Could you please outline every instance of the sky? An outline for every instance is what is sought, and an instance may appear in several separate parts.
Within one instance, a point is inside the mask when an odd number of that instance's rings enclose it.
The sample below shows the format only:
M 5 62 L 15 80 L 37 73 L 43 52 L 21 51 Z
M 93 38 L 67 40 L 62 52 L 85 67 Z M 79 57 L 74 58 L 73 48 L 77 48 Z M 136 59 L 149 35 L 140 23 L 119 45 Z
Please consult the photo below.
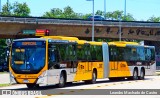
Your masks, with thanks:
M 87 13 L 92 13 L 92 1 L 80 0 L 9 0 L 10 3 L 14 3 L 16 1 L 21 3 L 26 2 L 31 10 L 31 16 L 42 16 L 46 11 L 50 11 L 50 9 L 54 8 L 58 8 L 62 9 L 67 6 L 68 6 L 72 7 L 75 12 L 78 13 L 86 14 Z M 150 18 L 152 16 L 159 17 L 160 15 L 160 0 L 126 0 L 126 13 L 128 13 L 132 14 L 135 19 L 138 20 L 146 20 Z M 125 0 L 106 0 L 106 12 L 112 12 L 110 11 L 120 10 L 124 11 L 124 4 Z M 97 10 L 101 10 L 104 11 L 104 0 L 94 0 L 95 2 L 94 6 L 95 8 L 95 13 Z M 7 0 L 1 0 L 1 5 L 3 5 L 5 4 Z

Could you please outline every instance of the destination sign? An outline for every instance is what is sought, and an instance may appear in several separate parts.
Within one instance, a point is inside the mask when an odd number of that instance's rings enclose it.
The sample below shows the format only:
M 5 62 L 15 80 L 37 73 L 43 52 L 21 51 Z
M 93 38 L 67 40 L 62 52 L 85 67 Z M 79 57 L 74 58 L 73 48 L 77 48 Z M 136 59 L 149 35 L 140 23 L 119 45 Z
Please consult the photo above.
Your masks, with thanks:
M 22 42 L 22 45 L 37 45 L 37 43 L 35 42 Z
M 15 42 L 14 41 L 13 46 L 19 47 L 20 46 L 44 46 L 45 44 L 45 42 L 43 41 L 17 41 L 19 42 Z

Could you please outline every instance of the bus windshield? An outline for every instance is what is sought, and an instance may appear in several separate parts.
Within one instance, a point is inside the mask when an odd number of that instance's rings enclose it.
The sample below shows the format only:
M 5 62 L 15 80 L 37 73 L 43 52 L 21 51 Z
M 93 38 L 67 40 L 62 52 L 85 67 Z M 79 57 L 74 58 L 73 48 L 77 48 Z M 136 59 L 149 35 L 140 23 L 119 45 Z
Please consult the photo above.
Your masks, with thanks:
M 31 46 L 29 47 L 13 47 L 12 50 L 12 62 L 11 66 L 15 73 L 20 74 L 35 74 L 37 73 L 44 67 L 45 63 L 45 47 L 37 46 Z

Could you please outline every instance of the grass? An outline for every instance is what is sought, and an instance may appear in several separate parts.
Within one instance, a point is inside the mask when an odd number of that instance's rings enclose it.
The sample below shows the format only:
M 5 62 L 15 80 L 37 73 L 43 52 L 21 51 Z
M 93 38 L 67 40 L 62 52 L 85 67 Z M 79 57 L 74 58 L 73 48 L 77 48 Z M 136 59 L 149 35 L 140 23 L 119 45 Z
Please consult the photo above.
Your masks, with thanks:
M 6 83 L 4 84 L 0 84 L 0 87 L 4 87 L 9 86 L 12 84 Z

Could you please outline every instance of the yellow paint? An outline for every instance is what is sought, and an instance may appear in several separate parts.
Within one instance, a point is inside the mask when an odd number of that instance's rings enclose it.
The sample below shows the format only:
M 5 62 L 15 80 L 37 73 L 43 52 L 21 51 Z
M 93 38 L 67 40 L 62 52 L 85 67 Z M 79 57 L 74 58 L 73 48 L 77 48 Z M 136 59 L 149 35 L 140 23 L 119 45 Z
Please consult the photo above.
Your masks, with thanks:
M 111 62 L 113 61 L 109 62 L 109 67 L 110 65 L 109 70 L 109 77 L 124 77 L 131 76 L 129 68 L 127 64 L 127 62 L 122 62 L 124 61 L 118 62 Z
M 48 38 L 58 40 L 71 40 L 69 41 L 74 40 L 80 40 L 76 37 L 71 37 L 59 36 L 45 36 L 40 38 Z
M 139 44 L 135 42 L 130 42 L 120 41 L 116 41 L 115 42 L 111 42 L 107 43 L 110 45 L 114 45 L 118 47 L 126 47 L 126 45 L 139 45 Z
M 103 69 L 104 65 L 103 62 L 79 62 L 77 68 L 76 77 L 75 75 L 74 81 L 89 80 L 93 79 L 92 78 L 92 74 L 94 68 L 95 69 L 97 70 L 97 78 L 103 78 L 103 71 L 104 73 Z

